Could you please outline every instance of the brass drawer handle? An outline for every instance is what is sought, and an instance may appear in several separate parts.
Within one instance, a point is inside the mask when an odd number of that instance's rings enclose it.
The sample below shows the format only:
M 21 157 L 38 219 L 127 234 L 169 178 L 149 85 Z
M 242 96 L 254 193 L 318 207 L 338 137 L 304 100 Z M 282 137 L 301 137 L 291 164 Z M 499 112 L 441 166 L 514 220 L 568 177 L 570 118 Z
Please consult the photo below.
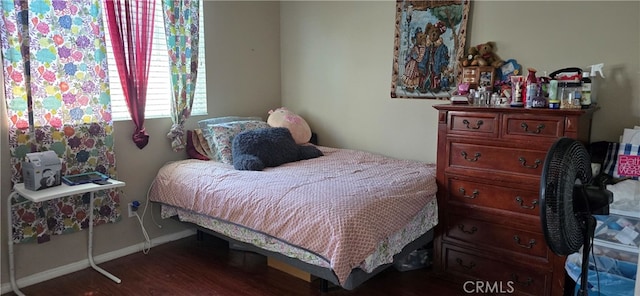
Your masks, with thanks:
M 527 123 L 523 122 L 522 121 L 521 126 L 525 132 L 530 133 L 536 134 L 540 134 L 540 133 L 545 127 L 545 125 L 543 124 L 538 124 L 537 129 L 533 131 L 530 131 L 529 132 Z
M 466 125 L 466 128 L 471 129 L 479 129 L 483 124 L 483 120 L 478 120 L 475 127 L 470 127 L 470 122 L 466 119 L 464 119 L 462 123 Z
M 524 167 L 532 169 L 537 169 L 541 163 L 541 161 L 540 159 L 536 159 L 534 163 L 534 165 L 528 165 L 526 164 L 527 162 L 525 158 L 520 156 L 519 161 L 522 165 Z
M 464 268 L 469 270 L 475 267 L 476 266 L 474 262 L 470 262 L 468 265 L 464 265 L 462 259 L 458 258 L 456 258 L 456 262 L 461 266 Z
M 519 279 L 518 275 L 514 274 L 512 274 L 512 280 L 517 283 L 527 287 L 531 285 L 533 283 L 533 279 L 530 277 L 526 277 L 528 278 L 524 281 L 519 281 Z
M 459 224 L 458 227 L 462 232 L 469 234 L 474 234 L 478 229 L 474 226 L 472 226 L 470 230 L 465 230 L 465 225 L 463 224 Z
M 467 195 L 465 194 L 466 192 L 464 188 L 460 186 L 459 191 L 465 198 L 474 199 L 479 195 L 479 192 L 476 188 L 472 193 L 472 195 Z
M 476 152 L 474 156 L 474 158 L 467 158 L 467 154 L 468 155 L 465 151 L 462 151 L 461 154 L 464 158 L 466 160 L 470 162 L 474 162 L 478 161 L 478 160 L 481 155 L 481 153 L 480 152 Z
M 528 206 L 524 205 L 523 199 L 519 196 L 518 195 L 515 199 L 515 201 L 519 203 L 520 207 L 526 209 L 535 209 L 537 204 L 538 204 L 538 200 L 534 200 L 531 202 L 531 206 Z
M 531 249 L 536 243 L 536 240 L 531 238 L 528 244 L 529 245 L 521 244 L 520 242 L 520 238 L 518 235 L 514 235 L 513 238 L 517 245 L 519 245 L 519 246 L 527 249 Z

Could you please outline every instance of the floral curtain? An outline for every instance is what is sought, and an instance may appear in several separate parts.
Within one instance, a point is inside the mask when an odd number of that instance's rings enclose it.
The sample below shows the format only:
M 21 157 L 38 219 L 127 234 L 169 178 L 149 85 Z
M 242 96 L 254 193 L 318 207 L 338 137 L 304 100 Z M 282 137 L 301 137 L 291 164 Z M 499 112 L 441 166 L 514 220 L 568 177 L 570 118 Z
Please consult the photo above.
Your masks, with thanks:
M 108 84 L 107 65 L 100 0 L 1 0 L 0 38 L 2 46 L 5 83 L 4 87 L 9 125 L 9 140 L 13 183 L 22 182 L 21 164 L 27 153 L 48 150 L 54 151 L 62 161 L 62 175 L 96 171 L 115 177 L 115 157 L 113 147 L 113 131 Z M 45 202 L 33 203 L 19 196 L 12 201 L 13 229 L 13 242 L 48 241 L 51 235 L 73 232 L 88 227 L 89 210 L 95 212 L 95 225 L 119 221 L 119 193 L 115 190 L 96 191 L 93 209 L 89 209 L 89 194 L 66 197 Z
M 199 25 L 199 0 L 163 0 L 164 21 L 171 74 L 172 98 L 171 111 L 173 124 L 167 136 L 172 140 L 172 148 L 175 152 L 185 148 L 184 137 L 184 123 L 190 116 L 192 108 L 197 75 L 198 59 Z
M 149 137 L 144 128 L 147 88 L 153 39 L 155 0 L 105 0 L 105 7 L 107 14 L 108 27 L 111 39 L 112 47 L 117 69 L 125 98 L 131 118 L 136 127 L 132 138 L 138 149 L 143 149 L 148 143 Z

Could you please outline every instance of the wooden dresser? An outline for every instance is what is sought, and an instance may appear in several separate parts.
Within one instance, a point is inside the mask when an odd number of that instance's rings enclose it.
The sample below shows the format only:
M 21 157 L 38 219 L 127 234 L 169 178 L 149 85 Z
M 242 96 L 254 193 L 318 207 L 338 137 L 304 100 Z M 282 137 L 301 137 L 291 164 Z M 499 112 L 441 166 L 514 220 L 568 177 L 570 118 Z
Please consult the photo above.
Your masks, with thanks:
M 565 257 L 555 255 L 546 245 L 539 217 L 539 195 L 540 177 L 548 148 L 560 137 L 568 137 L 580 140 L 585 144 L 589 142 L 591 121 L 595 108 L 564 110 L 515 108 L 505 107 L 483 107 L 447 104 L 434 106 L 438 111 L 438 140 L 437 171 L 439 214 L 438 234 L 435 243 L 435 268 L 462 283 L 466 281 L 482 281 L 488 285 L 501 286 L 502 292 L 513 292 L 520 295 L 563 295 Z M 478 287 L 474 284 L 465 286 L 467 290 Z

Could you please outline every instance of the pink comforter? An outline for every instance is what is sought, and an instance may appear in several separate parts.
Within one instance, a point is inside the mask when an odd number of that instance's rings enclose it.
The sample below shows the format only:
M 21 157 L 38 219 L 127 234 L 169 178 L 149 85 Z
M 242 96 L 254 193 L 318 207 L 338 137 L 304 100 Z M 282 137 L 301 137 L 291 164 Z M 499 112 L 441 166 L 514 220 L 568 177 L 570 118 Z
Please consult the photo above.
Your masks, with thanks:
M 405 225 L 430 201 L 436 197 L 435 165 L 421 162 L 394 159 L 361 151 L 317 146 L 326 155 L 319 158 L 291 163 L 261 171 L 237 171 L 230 165 L 211 161 L 187 160 L 166 164 L 158 173 L 149 195 L 150 200 L 175 206 L 237 224 L 278 238 L 290 244 L 313 252 L 327 259 L 342 284 L 353 268 L 359 266 L 366 257 L 373 252 L 376 244 Z

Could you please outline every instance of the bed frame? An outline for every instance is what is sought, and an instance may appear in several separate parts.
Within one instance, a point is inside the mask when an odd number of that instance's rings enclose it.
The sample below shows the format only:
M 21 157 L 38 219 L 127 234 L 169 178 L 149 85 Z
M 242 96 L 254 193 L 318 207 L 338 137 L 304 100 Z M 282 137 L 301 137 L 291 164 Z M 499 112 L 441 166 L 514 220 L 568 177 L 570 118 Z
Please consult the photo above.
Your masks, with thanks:
M 321 280 L 321 288 L 323 292 L 328 292 L 330 283 L 338 289 L 353 290 L 363 283 L 397 262 L 406 258 L 412 252 L 432 242 L 434 238 L 435 226 L 431 229 L 403 247 L 398 254 L 393 255 L 393 262 L 376 267 L 372 272 L 366 272 L 359 268 L 352 269 L 342 285 L 333 269 L 316 265 L 279 253 L 261 248 L 255 245 L 237 240 L 226 235 L 204 227 L 191 222 L 184 221 L 180 221 L 177 216 L 172 216 L 171 218 L 181 222 L 195 226 L 197 233 L 197 237 L 200 241 L 205 233 L 227 241 L 230 249 L 242 251 L 247 251 L 259 254 L 268 258 L 273 259 L 304 272 L 316 278 Z M 313 133 L 311 143 L 317 143 L 317 135 Z M 162 204 L 162 202 L 157 203 Z
M 337 287 L 341 287 L 347 290 L 353 290 L 361 284 L 392 265 L 392 263 L 379 266 L 369 273 L 357 268 L 353 270 L 345 282 L 343 286 L 340 286 L 338 279 L 332 270 L 304 262 L 299 260 L 279 253 L 266 250 L 251 244 L 239 241 L 222 234 L 189 222 L 180 222 L 190 224 L 196 226 L 198 240 L 202 239 L 204 234 L 208 234 L 222 239 L 228 241 L 230 249 L 252 252 L 275 259 L 301 270 L 321 279 L 321 290 L 326 293 L 329 289 L 329 282 Z M 434 234 L 434 229 L 432 229 L 405 246 L 400 253 L 396 254 L 393 258 L 394 262 L 405 257 L 410 253 L 415 250 L 426 245 L 433 240 Z

